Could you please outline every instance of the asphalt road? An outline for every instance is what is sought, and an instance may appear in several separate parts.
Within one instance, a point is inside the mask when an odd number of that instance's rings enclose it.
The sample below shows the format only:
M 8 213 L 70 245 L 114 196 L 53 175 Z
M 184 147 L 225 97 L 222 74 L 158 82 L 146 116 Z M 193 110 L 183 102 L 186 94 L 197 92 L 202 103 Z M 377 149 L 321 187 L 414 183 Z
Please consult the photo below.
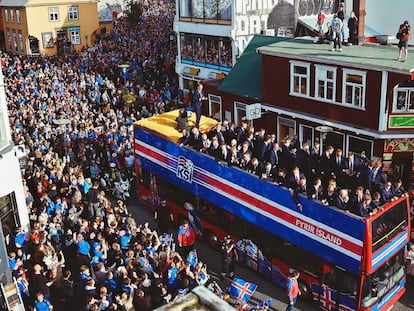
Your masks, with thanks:
M 272 283 L 257 273 L 243 266 L 237 265 L 235 275 L 247 281 L 258 284 L 258 287 L 253 297 L 249 302 L 252 306 L 256 305 L 259 301 L 266 300 L 270 297 L 273 302 L 271 310 L 282 311 L 286 309 L 285 295 L 285 290 Z M 224 289 L 230 284 L 229 280 L 221 280 L 218 278 L 221 268 L 220 256 L 219 252 L 200 240 L 199 242 L 196 242 L 196 247 L 199 259 L 208 265 L 208 270 L 212 277 L 216 279 L 220 286 Z M 151 228 L 157 228 L 150 210 L 138 202 L 136 193 L 133 192 L 127 208 L 133 213 L 137 223 L 149 222 Z M 414 310 L 414 286 L 409 286 L 406 293 L 398 303 L 393 308 L 394 311 L 410 311 Z M 310 302 L 299 300 L 295 307 L 295 310 L 306 311 L 319 310 L 319 308 Z

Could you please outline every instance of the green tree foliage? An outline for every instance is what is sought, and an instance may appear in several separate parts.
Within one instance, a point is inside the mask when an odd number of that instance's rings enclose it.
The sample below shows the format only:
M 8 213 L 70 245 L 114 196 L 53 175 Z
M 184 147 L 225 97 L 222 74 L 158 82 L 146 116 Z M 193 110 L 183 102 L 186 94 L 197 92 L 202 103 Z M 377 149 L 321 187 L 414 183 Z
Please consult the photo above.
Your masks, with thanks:
M 127 19 L 130 23 L 136 23 L 139 21 L 141 16 L 143 12 L 143 5 L 140 0 L 129 0 L 127 4 L 127 9 L 126 13 Z

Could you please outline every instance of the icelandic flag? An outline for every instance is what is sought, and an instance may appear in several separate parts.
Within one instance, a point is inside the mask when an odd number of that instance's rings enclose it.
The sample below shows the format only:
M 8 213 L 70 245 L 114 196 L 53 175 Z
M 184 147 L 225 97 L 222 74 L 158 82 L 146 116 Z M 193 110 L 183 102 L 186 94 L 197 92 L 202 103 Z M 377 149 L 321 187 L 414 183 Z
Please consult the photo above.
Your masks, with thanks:
M 242 279 L 236 277 L 230 285 L 229 290 L 229 294 L 237 299 L 238 301 L 247 302 L 251 297 L 257 288 L 257 284 L 247 282 Z
M 173 236 L 172 232 L 171 234 L 164 233 L 161 237 L 160 239 L 161 243 L 161 245 L 168 245 L 170 246 L 173 240 Z
M 196 249 L 192 249 L 194 250 L 190 251 L 187 257 L 187 261 L 191 267 L 193 267 L 198 263 L 198 259 Z

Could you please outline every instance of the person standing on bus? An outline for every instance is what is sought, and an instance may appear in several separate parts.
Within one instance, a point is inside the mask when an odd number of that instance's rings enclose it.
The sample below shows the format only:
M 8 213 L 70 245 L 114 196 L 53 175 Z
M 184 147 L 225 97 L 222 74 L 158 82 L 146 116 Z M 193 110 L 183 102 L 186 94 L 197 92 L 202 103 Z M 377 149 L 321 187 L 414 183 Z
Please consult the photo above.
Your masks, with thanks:
M 234 242 L 229 235 L 224 238 L 224 242 L 222 244 L 222 273 L 221 273 L 223 278 L 225 277 L 234 278 L 235 262 L 238 260 L 238 256 L 235 243 Z
M 286 309 L 286 311 L 292 311 L 294 310 L 294 306 L 296 302 L 298 296 L 302 294 L 299 288 L 298 281 L 300 274 L 297 270 L 293 270 L 290 275 L 287 282 L 287 289 L 288 305 Z
M 193 99 L 193 104 L 196 115 L 196 118 L 195 127 L 199 128 L 200 118 L 201 120 L 202 108 L 202 101 L 206 99 L 204 96 L 203 89 L 203 85 L 200 81 L 197 86 L 197 90 L 195 92 Z

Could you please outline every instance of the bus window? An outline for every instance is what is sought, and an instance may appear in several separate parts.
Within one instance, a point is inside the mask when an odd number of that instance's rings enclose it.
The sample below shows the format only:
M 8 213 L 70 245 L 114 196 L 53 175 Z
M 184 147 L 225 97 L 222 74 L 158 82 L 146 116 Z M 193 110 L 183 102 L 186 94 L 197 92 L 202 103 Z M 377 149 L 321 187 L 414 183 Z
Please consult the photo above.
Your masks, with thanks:
M 283 260 L 288 263 L 294 266 L 298 267 L 299 270 L 305 271 L 316 276 L 318 272 L 318 261 L 317 257 L 289 243 L 284 244 L 285 248 Z
M 340 277 L 338 280 L 338 287 L 342 294 L 343 293 L 348 294 L 351 296 L 356 296 L 357 292 L 358 285 L 357 284 L 357 278 L 356 276 L 345 273 L 341 273 Z
M 403 251 L 401 251 L 385 263 L 382 267 L 372 274 L 364 278 L 364 282 L 362 291 L 362 295 L 361 306 L 365 308 L 371 306 L 379 300 L 391 290 L 395 285 L 399 283 L 404 276 L 404 260 Z
M 403 200 L 395 206 L 381 215 L 376 219 L 372 223 L 372 235 L 373 251 L 377 250 L 391 239 L 407 226 L 408 221 L 407 216 L 407 211 L 406 200 Z

